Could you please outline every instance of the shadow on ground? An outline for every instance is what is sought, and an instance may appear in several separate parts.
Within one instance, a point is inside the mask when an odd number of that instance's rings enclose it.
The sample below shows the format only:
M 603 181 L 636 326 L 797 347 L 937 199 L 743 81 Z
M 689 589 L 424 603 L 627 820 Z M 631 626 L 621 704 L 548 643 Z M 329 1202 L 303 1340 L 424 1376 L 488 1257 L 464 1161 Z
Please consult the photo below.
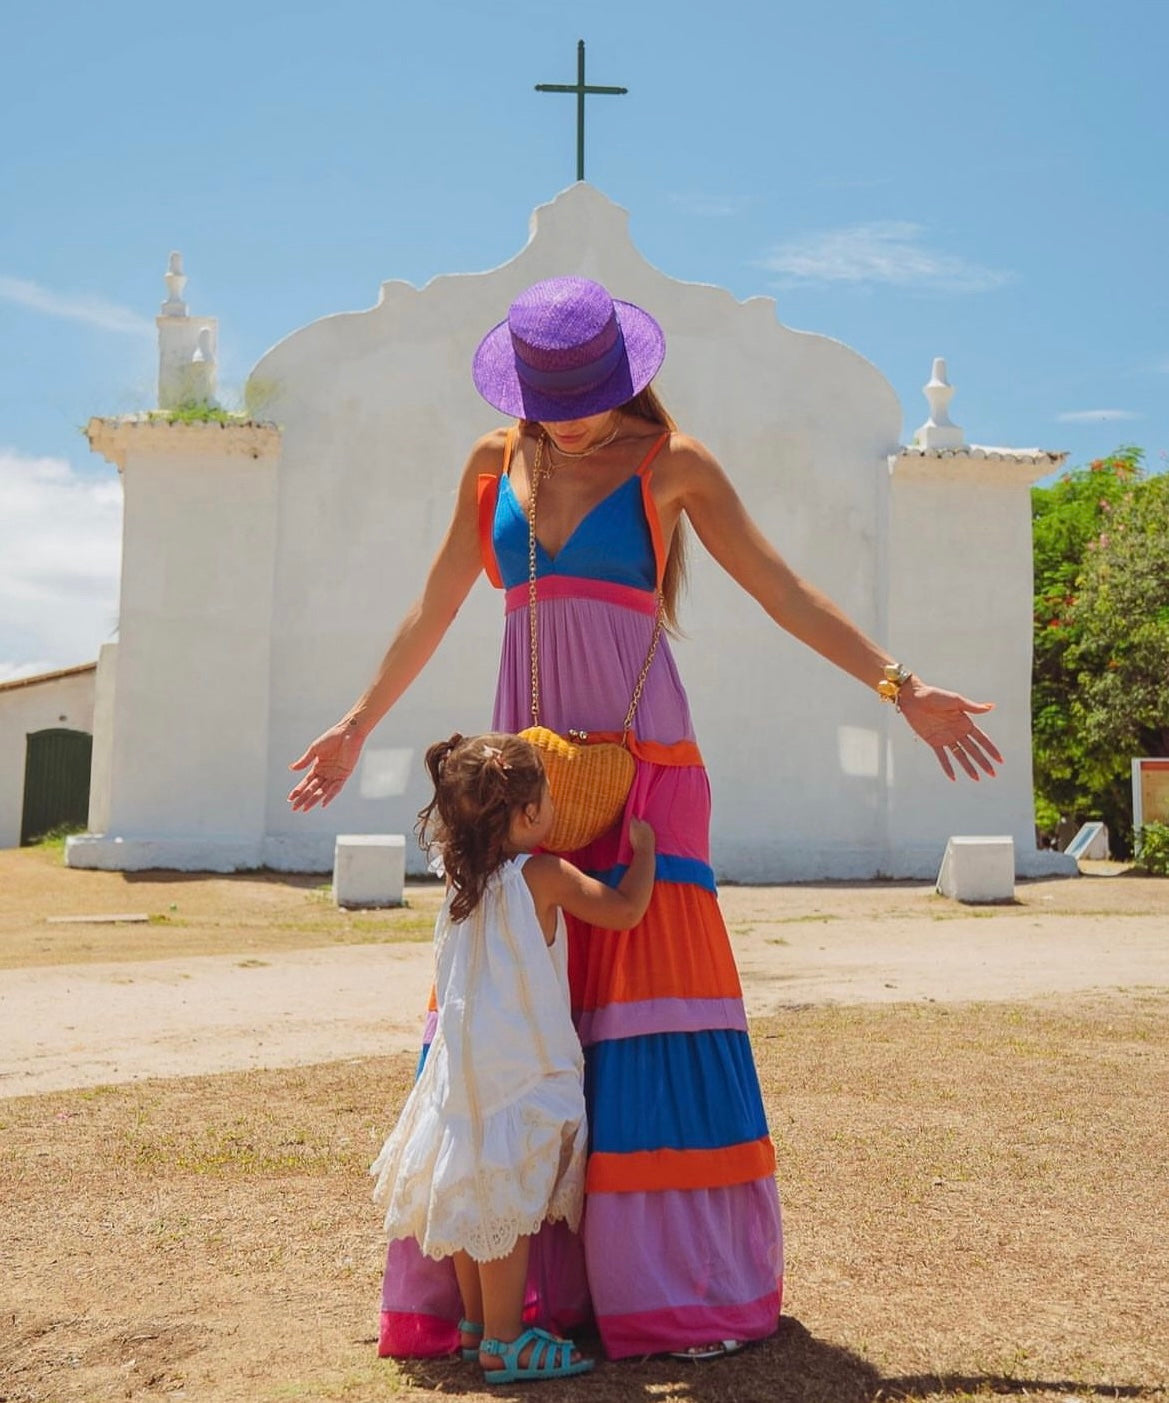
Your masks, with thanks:
M 209 881 L 245 884 L 260 883 L 297 889 L 313 890 L 331 881 L 331 873 L 293 873 L 264 868 L 224 872 L 193 872 L 165 869 L 126 870 L 119 874 L 128 885 L 159 885 L 202 884 Z
M 702 1403 L 885 1403 L 893 1400 L 1004 1395 L 1043 1400 L 1136 1399 L 1153 1397 L 1156 1389 L 1133 1385 L 971 1373 L 888 1376 L 853 1351 L 818 1339 L 793 1317 L 783 1317 L 777 1334 L 733 1357 L 716 1363 L 688 1364 L 662 1357 L 602 1365 L 591 1375 L 557 1382 L 556 1399 L 612 1403 L 616 1400 L 673 1398 Z M 402 1361 L 397 1365 L 402 1378 L 417 1389 L 440 1394 L 483 1394 L 484 1387 L 477 1369 L 449 1360 L 433 1361 Z M 492 1397 L 531 1397 L 523 1386 L 491 1386 Z

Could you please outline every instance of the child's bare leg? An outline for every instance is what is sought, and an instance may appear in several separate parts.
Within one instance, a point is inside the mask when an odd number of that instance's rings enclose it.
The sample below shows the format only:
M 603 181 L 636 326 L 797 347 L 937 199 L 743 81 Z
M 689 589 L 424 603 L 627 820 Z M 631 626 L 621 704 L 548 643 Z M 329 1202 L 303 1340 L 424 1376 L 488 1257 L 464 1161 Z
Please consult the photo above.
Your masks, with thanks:
M 469 1323 L 483 1324 L 483 1294 L 478 1264 L 464 1251 L 454 1253 L 453 1262 L 460 1293 L 464 1320 Z M 473 1334 L 463 1331 L 460 1336 L 460 1347 L 464 1349 L 477 1349 L 481 1341 L 480 1333 Z
M 504 1258 L 472 1264 L 477 1265 L 484 1312 L 484 1337 L 509 1343 L 517 1339 L 524 1330 L 523 1311 L 531 1238 L 526 1236 L 518 1239 L 515 1248 Z M 484 1369 L 501 1368 L 505 1362 L 497 1356 L 480 1352 L 480 1364 Z M 529 1363 L 533 1346 L 529 1345 L 520 1355 L 519 1364 L 524 1367 Z M 573 1349 L 571 1360 L 576 1363 L 581 1356 Z
M 523 1331 L 523 1307 L 531 1238 L 524 1236 L 518 1239 L 512 1251 L 503 1258 L 477 1263 L 478 1277 L 481 1284 L 485 1336 L 509 1342 L 515 1340 Z

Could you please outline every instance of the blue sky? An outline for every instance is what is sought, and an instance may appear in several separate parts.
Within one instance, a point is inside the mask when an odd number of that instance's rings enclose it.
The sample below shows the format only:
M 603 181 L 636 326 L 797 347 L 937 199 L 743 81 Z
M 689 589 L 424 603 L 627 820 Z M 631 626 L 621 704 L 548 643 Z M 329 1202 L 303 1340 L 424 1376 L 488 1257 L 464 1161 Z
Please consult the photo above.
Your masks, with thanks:
M 575 178 L 575 100 L 532 91 L 537 82 L 574 82 L 576 39 L 587 40 L 589 82 L 627 86 L 629 95 L 589 100 L 586 177 L 627 210 L 639 250 L 667 275 L 775 297 L 780 321 L 848 342 L 882 369 L 901 398 L 907 435 L 923 420 L 931 357 L 945 354 L 956 393 L 951 412 L 974 442 L 1068 450 L 1077 464 L 1126 442 L 1143 445 L 1154 468 L 1169 445 L 1169 111 L 1164 82 L 1169 6 L 1149 0 L 987 0 L 962 8 L 908 0 L 697 4 L 687 0 L 595 0 L 581 8 L 544 0 L 432 0 L 427 4 L 221 0 L 185 7 L 68 1 L 7 9 L 0 178 L 0 679 L 90 659 L 115 625 L 120 496 L 115 471 L 89 453 L 79 430 L 90 417 L 153 405 L 156 314 L 168 251 L 183 250 L 192 312 L 220 318 L 221 383 L 227 400 L 265 349 L 316 317 L 375 303 L 380 282 L 495 267 L 524 245 L 530 212 Z

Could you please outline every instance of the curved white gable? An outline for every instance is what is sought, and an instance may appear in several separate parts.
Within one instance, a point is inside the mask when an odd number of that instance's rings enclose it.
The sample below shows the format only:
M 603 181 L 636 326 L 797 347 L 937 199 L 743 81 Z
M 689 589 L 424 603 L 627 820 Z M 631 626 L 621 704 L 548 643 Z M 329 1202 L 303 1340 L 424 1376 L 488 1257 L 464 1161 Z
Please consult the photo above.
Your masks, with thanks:
M 336 833 L 409 832 L 426 795 L 420 755 L 430 740 L 490 723 L 502 600 L 482 579 L 428 668 L 371 738 L 362 774 L 327 811 L 295 816 L 287 809 L 288 761 L 347 707 L 369 679 L 398 620 L 417 593 L 445 527 L 468 444 L 501 420 L 475 393 L 468 370 L 476 343 L 526 285 L 553 274 L 584 273 L 652 311 L 665 327 L 669 353 L 656 385 L 678 422 L 713 448 L 763 529 L 786 557 L 892 651 L 928 678 L 1000 700 L 991 728 L 1012 763 L 995 783 L 950 785 L 892 710 L 779 631 L 695 546 L 679 656 L 715 794 L 713 858 L 720 877 L 744 880 L 934 874 L 951 833 L 1013 833 L 1023 871 L 1033 850 L 1029 762 L 1030 569 L 1027 483 L 1040 470 L 998 456 L 986 471 L 967 454 L 924 456 L 898 450 L 901 411 L 886 379 L 840 342 L 782 326 L 770 298 L 739 302 L 723 289 L 673 280 L 648 264 L 629 240 L 626 213 L 586 184 L 576 184 L 534 214 L 529 242 L 509 263 L 484 273 L 438 277 L 421 290 L 391 280 L 372 309 L 327 317 L 290 335 L 260 360 L 248 385 L 252 412 L 281 426 L 279 457 L 264 464 L 218 451 L 212 479 L 191 458 L 136 466 L 128 433 L 126 545 L 109 838 L 69 860 L 107 865 L 330 867 Z M 214 580 L 168 572 L 169 616 L 157 609 L 157 547 L 178 520 L 190 558 L 215 560 Z M 183 734 L 183 758 L 170 768 L 163 754 L 170 727 Z M 151 766 L 133 765 L 151 735 Z

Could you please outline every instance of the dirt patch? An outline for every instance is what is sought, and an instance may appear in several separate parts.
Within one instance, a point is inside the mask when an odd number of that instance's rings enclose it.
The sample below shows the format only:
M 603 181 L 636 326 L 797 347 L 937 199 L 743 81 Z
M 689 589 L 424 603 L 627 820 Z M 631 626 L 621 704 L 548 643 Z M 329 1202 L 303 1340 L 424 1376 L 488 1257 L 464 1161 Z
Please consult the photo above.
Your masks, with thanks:
M 401 911 L 340 912 L 317 879 L 260 873 L 230 877 L 72 872 L 38 851 L 0 853 L 0 878 L 11 878 L 0 923 L 0 1009 L 0 1097 L 151 1078 L 295 1065 L 415 1050 L 432 973 L 431 930 L 440 892 L 434 883 L 407 888 L 410 907 Z M 1014 904 L 972 908 L 939 897 L 924 883 L 723 889 L 722 899 L 750 1016 L 757 1017 L 804 1005 L 1010 1000 L 1104 989 L 1169 989 L 1169 882 L 1125 876 L 1020 884 Z M 123 914 L 143 890 L 152 896 L 152 924 L 50 926 L 42 912 Z
M 227 875 L 162 872 L 120 873 L 69 869 L 55 848 L 0 849 L 0 969 L 43 965 L 159 959 L 183 955 L 248 954 L 405 940 L 429 941 L 442 894 L 438 883 L 409 883 L 406 908 L 382 911 L 340 911 L 333 904 L 327 876 L 253 871 Z M 968 916 L 972 909 L 935 894 L 929 883 L 816 883 L 773 887 L 724 886 L 719 894 L 731 930 L 763 920 L 778 926 L 852 919 L 883 923 Z M 1018 883 L 1014 903 L 978 909 L 983 917 L 1074 916 L 1092 917 L 1169 916 L 1169 880 L 1143 877 L 1118 864 L 1090 863 L 1080 878 Z M 49 917 L 145 914 L 147 924 L 72 925 L 50 924 Z
M 406 907 L 381 911 L 341 911 L 333 904 L 329 879 L 321 875 L 254 872 L 221 875 L 166 872 L 124 873 L 67 869 L 58 850 L 46 847 L 0 850 L 0 969 L 45 965 L 160 959 L 181 955 L 253 954 L 321 947 L 403 941 L 429 942 L 442 893 L 437 883 L 410 884 Z M 56 924 L 49 917 L 147 915 L 146 924 Z
M 663 1398 L 739 1403 L 874 1403 L 879 1399 L 1076 1399 L 1169 1397 L 1169 1357 L 1162 1305 L 1169 1255 L 1162 1214 L 1169 1197 L 1169 998 L 1108 996 L 1031 1005 L 810 1008 L 753 1023 L 760 1075 L 777 1146 L 788 1233 L 788 1293 L 780 1335 L 731 1360 L 703 1370 L 667 1360 L 613 1364 L 540 1396 L 607 1403 Z M 383 1246 L 366 1171 L 413 1078 L 412 1056 L 149 1083 L 8 1100 L 0 1108 L 0 1398 L 15 1403 L 181 1398 L 276 1403 L 282 1400 L 420 1400 L 438 1393 L 488 1399 L 474 1368 L 451 1362 L 396 1364 L 375 1358 L 376 1313 Z

